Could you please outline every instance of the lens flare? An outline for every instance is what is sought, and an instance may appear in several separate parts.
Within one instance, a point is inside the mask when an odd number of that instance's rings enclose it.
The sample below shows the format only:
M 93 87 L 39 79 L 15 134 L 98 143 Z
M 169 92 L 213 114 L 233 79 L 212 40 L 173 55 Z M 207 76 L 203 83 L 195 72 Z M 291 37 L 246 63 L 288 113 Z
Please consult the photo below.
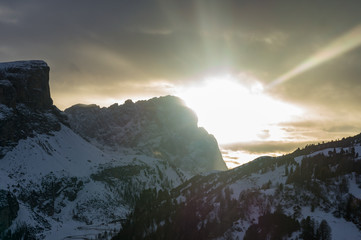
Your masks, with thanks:
M 361 44 L 361 23 L 355 27 L 347 32 L 343 35 L 336 39 L 324 48 L 296 67 L 278 78 L 268 85 L 267 88 L 271 88 L 275 86 L 285 82 L 306 71 L 311 69 L 327 61 L 329 61 L 360 46 Z

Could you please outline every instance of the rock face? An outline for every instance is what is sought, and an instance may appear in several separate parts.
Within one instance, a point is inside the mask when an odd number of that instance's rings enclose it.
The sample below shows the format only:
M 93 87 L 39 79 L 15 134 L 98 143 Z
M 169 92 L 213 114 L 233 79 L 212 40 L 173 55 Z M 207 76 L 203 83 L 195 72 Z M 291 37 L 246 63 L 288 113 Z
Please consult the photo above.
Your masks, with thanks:
M 22 103 L 31 108 L 38 109 L 46 109 L 52 107 L 53 102 L 50 96 L 49 81 L 49 67 L 44 61 L 38 60 L 34 60 L 30 61 L 18 61 L 14 62 L 0 63 L 0 103 L 7 105 L 9 107 L 14 107 L 18 103 Z
M 216 139 L 204 129 L 197 126 L 197 117 L 193 111 L 186 107 L 182 100 L 173 96 L 165 96 L 167 97 L 154 98 L 147 101 L 139 101 L 135 103 L 128 99 L 123 105 L 114 104 L 108 108 L 101 108 L 96 105 L 76 105 L 65 110 L 69 118 L 71 127 L 82 136 L 89 140 L 95 140 L 99 146 L 106 146 L 114 148 L 127 147 L 134 148 L 149 156 L 165 159 L 176 166 L 193 174 L 214 170 L 225 170 L 227 169 L 220 153 Z
M 19 205 L 17 201 L 15 196 L 8 191 L 4 190 L 0 190 L 0 237 L 3 232 L 6 229 L 10 226 L 13 220 L 17 217 L 17 213 L 19 209 Z
M 53 102 L 50 96 L 49 83 L 49 67 L 44 61 L 36 60 L 30 61 L 18 61 L 14 62 L 0 63 L 0 158 L 20 140 L 32 136 L 36 133 L 48 133 L 51 131 L 58 131 L 60 128 L 59 120 L 64 121 L 63 117 L 58 109 L 52 105 Z

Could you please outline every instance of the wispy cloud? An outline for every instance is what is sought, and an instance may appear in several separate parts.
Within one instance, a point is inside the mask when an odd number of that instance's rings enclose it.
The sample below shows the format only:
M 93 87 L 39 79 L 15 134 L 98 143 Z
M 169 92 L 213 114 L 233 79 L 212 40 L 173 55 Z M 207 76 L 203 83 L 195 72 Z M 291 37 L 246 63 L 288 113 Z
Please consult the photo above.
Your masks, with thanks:
M 261 155 L 273 153 L 272 154 L 278 153 L 280 154 L 287 153 L 291 152 L 295 150 L 299 147 L 301 148 L 311 143 L 315 143 L 314 141 L 298 142 L 273 141 L 255 141 L 253 142 L 243 142 L 224 145 L 220 145 L 225 149 L 229 149 L 233 151 L 241 151 L 246 152 L 252 154 L 257 154 Z
M 173 33 L 174 32 L 170 29 L 163 29 L 159 28 L 159 29 L 146 28 L 142 28 L 138 30 L 140 33 L 152 35 L 169 35 Z

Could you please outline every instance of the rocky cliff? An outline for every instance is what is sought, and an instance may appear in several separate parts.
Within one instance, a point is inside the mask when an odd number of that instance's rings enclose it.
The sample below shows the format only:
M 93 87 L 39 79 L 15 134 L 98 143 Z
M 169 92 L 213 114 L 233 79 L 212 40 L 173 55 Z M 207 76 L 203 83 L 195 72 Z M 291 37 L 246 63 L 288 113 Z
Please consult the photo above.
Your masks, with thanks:
M 37 109 L 46 109 L 52 106 L 53 102 L 50 96 L 49 81 L 49 67 L 44 61 L 38 60 L 34 60 L 30 61 L 18 61 L 14 62 L 0 63 L 0 103 L 8 106 L 9 107 L 15 107 L 17 103 L 22 103 L 29 107 Z
M 36 60 L 30 61 L 20 61 L 4 63 L 0 63 L 0 148 L 0 158 L 9 150 L 17 144 L 20 139 L 24 139 L 33 136 L 37 133 L 47 133 L 60 130 L 60 122 L 64 122 L 64 117 L 58 109 L 52 105 L 53 102 L 50 96 L 49 83 L 49 67 L 44 61 Z
M 130 99 L 122 105 L 115 104 L 107 108 L 101 108 L 96 105 L 76 105 L 65 110 L 69 118 L 71 127 L 82 136 L 97 143 L 97 145 L 110 147 L 114 149 L 125 147 L 130 147 L 138 150 L 147 155 L 168 161 L 178 167 L 193 174 L 197 174 L 205 171 L 220 170 L 225 170 L 227 169 L 220 153 L 216 139 L 203 128 L 197 126 L 197 117 L 193 111 L 186 107 L 182 100 L 173 96 L 165 96 L 167 97 L 154 98 L 147 101 L 140 101 L 133 103 Z

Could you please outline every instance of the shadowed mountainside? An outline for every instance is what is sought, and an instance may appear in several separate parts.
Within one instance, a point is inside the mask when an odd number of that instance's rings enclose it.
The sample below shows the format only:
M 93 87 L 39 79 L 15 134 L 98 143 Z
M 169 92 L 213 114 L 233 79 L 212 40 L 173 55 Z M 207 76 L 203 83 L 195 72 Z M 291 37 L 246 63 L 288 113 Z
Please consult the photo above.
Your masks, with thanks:
M 197 117 L 194 112 L 187 108 L 181 99 L 171 96 L 155 98 L 146 101 L 140 101 L 133 103 L 130 99 L 122 105 L 115 104 L 107 108 L 101 108 L 95 105 L 76 105 L 65 110 L 69 118 L 70 126 L 78 133 L 85 138 L 91 140 L 95 140 L 98 146 L 106 146 L 116 149 L 120 147 L 129 147 L 137 149 L 146 155 L 166 160 L 178 167 L 193 174 L 215 170 L 226 170 L 227 168 L 222 158 L 216 139 L 203 128 L 197 127 Z

